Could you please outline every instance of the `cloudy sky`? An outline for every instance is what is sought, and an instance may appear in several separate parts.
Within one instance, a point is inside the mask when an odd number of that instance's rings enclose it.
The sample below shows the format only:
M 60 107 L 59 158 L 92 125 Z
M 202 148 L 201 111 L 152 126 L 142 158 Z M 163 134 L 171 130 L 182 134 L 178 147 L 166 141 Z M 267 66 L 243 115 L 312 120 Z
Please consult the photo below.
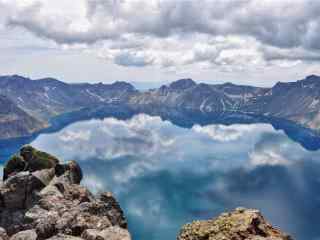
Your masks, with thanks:
M 269 86 L 278 81 L 291 81 L 300 79 L 309 74 L 320 74 L 320 1 L 314 0 L 193 0 L 48 0 L 0 0 L 0 75 L 13 74 L 20 74 L 34 78 L 51 76 L 70 82 L 109 82 L 121 80 L 160 83 L 188 77 L 198 80 L 215 83 L 229 81 L 237 83 Z

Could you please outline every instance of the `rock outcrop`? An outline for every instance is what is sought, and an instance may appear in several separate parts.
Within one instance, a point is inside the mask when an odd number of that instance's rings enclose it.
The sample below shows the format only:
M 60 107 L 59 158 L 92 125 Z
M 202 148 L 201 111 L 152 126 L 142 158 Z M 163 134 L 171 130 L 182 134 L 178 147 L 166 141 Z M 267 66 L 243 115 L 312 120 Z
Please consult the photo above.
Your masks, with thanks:
M 80 185 L 82 177 L 82 172 L 80 167 L 76 162 L 72 161 L 66 164 L 61 164 L 55 157 L 30 147 L 25 147 L 20 151 L 20 155 L 14 157 L 15 160 L 10 160 L 7 165 L 12 161 L 11 170 L 4 182 L 0 186 L 0 239 L 7 240 L 40 240 L 45 239 L 58 240 L 62 239 L 79 240 L 83 239 L 88 240 L 131 240 L 130 235 L 127 229 L 127 223 L 123 213 L 118 203 L 110 192 L 103 193 L 98 196 L 94 196 L 87 189 Z M 13 166 L 17 166 L 16 170 Z
M 180 240 L 293 240 L 290 236 L 284 233 L 270 225 L 264 218 L 258 210 L 239 208 L 234 211 L 230 213 L 225 213 L 214 219 L 206 221 L 197 221 L 190 224 L 185 225 L 182 229 L 177 239 Z
M 57 158 L 45 152 L 40 151 L 36 149 L 31 146 L 25 146 L 21 148 L 19 155 L 15 155 L 11 157 L 11 158 L 6 164 L 4 168 L 3 178 L 4 182 L 9 176 L 14 175 L 18 172 L 26 171 L 31 172 L 33 172 L 39 170 L 54 168 L 62 166 L 63 165 L 58 165 L 59 161 Z

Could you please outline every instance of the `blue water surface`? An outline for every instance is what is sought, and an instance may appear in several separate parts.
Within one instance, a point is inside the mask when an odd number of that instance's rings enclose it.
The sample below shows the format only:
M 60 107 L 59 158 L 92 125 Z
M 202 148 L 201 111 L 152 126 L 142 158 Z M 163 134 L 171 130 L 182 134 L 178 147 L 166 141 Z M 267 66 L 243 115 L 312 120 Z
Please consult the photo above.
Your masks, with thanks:
M 291 234 L 297 240 L 315 240 L 320 238 L 320 230 L 317 225 L 320 212 L 320 150 L 309 151 L 308 147 L 292 140 L 281 130 L 275 130 L 270 124 L 246 124 L 194 126 L 190 128 L 182 128 L 160 118 L 141 114 L 126 120 L 119 120 L 115 118 L 109 118 L 76 122 L 56 132 L 47 133 L 31 138 L 0 142 L 0 158 L 2 163 L 23 144 L 29 143 L 35 147 L 53 154 L 65 161 L 76 160 L 81 164 L 85 176 L 82 184 L 90 188 L 92 192 L 112 191 L 118 199 L 128 219 L 130 231 L 134 240 L 155 240 L 174 239 L 182 225 L 193 220 L 211 218 L 239 206 L 260 209 L 270 222 Z

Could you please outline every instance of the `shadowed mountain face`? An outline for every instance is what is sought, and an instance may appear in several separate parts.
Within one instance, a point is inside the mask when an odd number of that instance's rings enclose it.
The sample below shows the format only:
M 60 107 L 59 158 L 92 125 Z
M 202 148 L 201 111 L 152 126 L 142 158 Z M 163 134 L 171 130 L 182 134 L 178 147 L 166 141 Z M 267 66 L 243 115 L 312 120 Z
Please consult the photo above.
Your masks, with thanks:
M 225 121 L 229 124 L 233 122 L 271 122 L 275 119 L 287 120 L 293 123 L 315 130 L 319 130 L 320 122 L 320 77 L 312 75 L 300 81 L 289 83 L 279 83 L 271 88 L 261 88 L 249 86 L 241 86 L 230 83 L 215 85 L 197 83 L 190 79 L 182 79 L 160 88 L 142 92 L 137 91 L 131 84 L 124 82 L 116 82 L 112 84 L 69 84 L 50 78 L 34 80 L 15 75 L 0 77 L 0 94 L 5 96 L 24 112 L 34 117 L 34 122 L 41 121 L 49 123 L 52 119 L 65 113 L 80 112 L 88 118 L 96 117 L 97 112 L 103 118 L 103 113 L 112 114 L 108 109 L 120 109 L 127 114 L 138 113 L 145 113 L 162 117 L 174 121 L 178 120 L 187 124 L 218 122 Z M 0 138 L 7 138 L 28 135 L 23 131 L 19 134 L 0 134 Z M 185 116 L 193 117 L 192 121 Z
M 121 82 L 117 82 L 109 85 L 101 84 L 67 84 L 57 80 L 49 78 L 37 80 L 32 80 L 19 76 L 12 76 L 0 77 L 0 94 L 6 95 L 13 101 L 26 111 L 32 114 L 39 119 L 48 120 L 52 117 L 63 113 L 80 109 L 84 107 L 93 106 L 102 103 L 120 102 L 125 100 L 129 93 L 134 92 L 134 87 L 127 83 Z
M 32 132 L 37 131 L 47 126 L 38 120 L 34 118 L 29 115 L 8 98 L 8 97 L 0 95 L 0 136 L 3 138 L 18 137 L 22 135 L 23 136 L 32 134 Z

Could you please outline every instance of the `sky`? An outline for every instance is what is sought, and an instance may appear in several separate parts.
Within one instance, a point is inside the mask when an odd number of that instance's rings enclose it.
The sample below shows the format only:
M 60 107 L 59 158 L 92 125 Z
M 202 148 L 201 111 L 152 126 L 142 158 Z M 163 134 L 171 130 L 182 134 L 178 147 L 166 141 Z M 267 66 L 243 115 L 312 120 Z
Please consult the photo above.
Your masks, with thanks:
M 311 74 L 320 74 L 320 1 L 314 0 L 193 0 L 26 0 L 0 0 L 0 75 L 18 74 L 32 78 L 54 77 L 67 82 L 103 82 L 126 81 L 157 85 L 182 78 L 191 78 L 197 81 L 215 83 L 230 82 L 260 86 L 271 86 L 279 81 L 295 81 Z

